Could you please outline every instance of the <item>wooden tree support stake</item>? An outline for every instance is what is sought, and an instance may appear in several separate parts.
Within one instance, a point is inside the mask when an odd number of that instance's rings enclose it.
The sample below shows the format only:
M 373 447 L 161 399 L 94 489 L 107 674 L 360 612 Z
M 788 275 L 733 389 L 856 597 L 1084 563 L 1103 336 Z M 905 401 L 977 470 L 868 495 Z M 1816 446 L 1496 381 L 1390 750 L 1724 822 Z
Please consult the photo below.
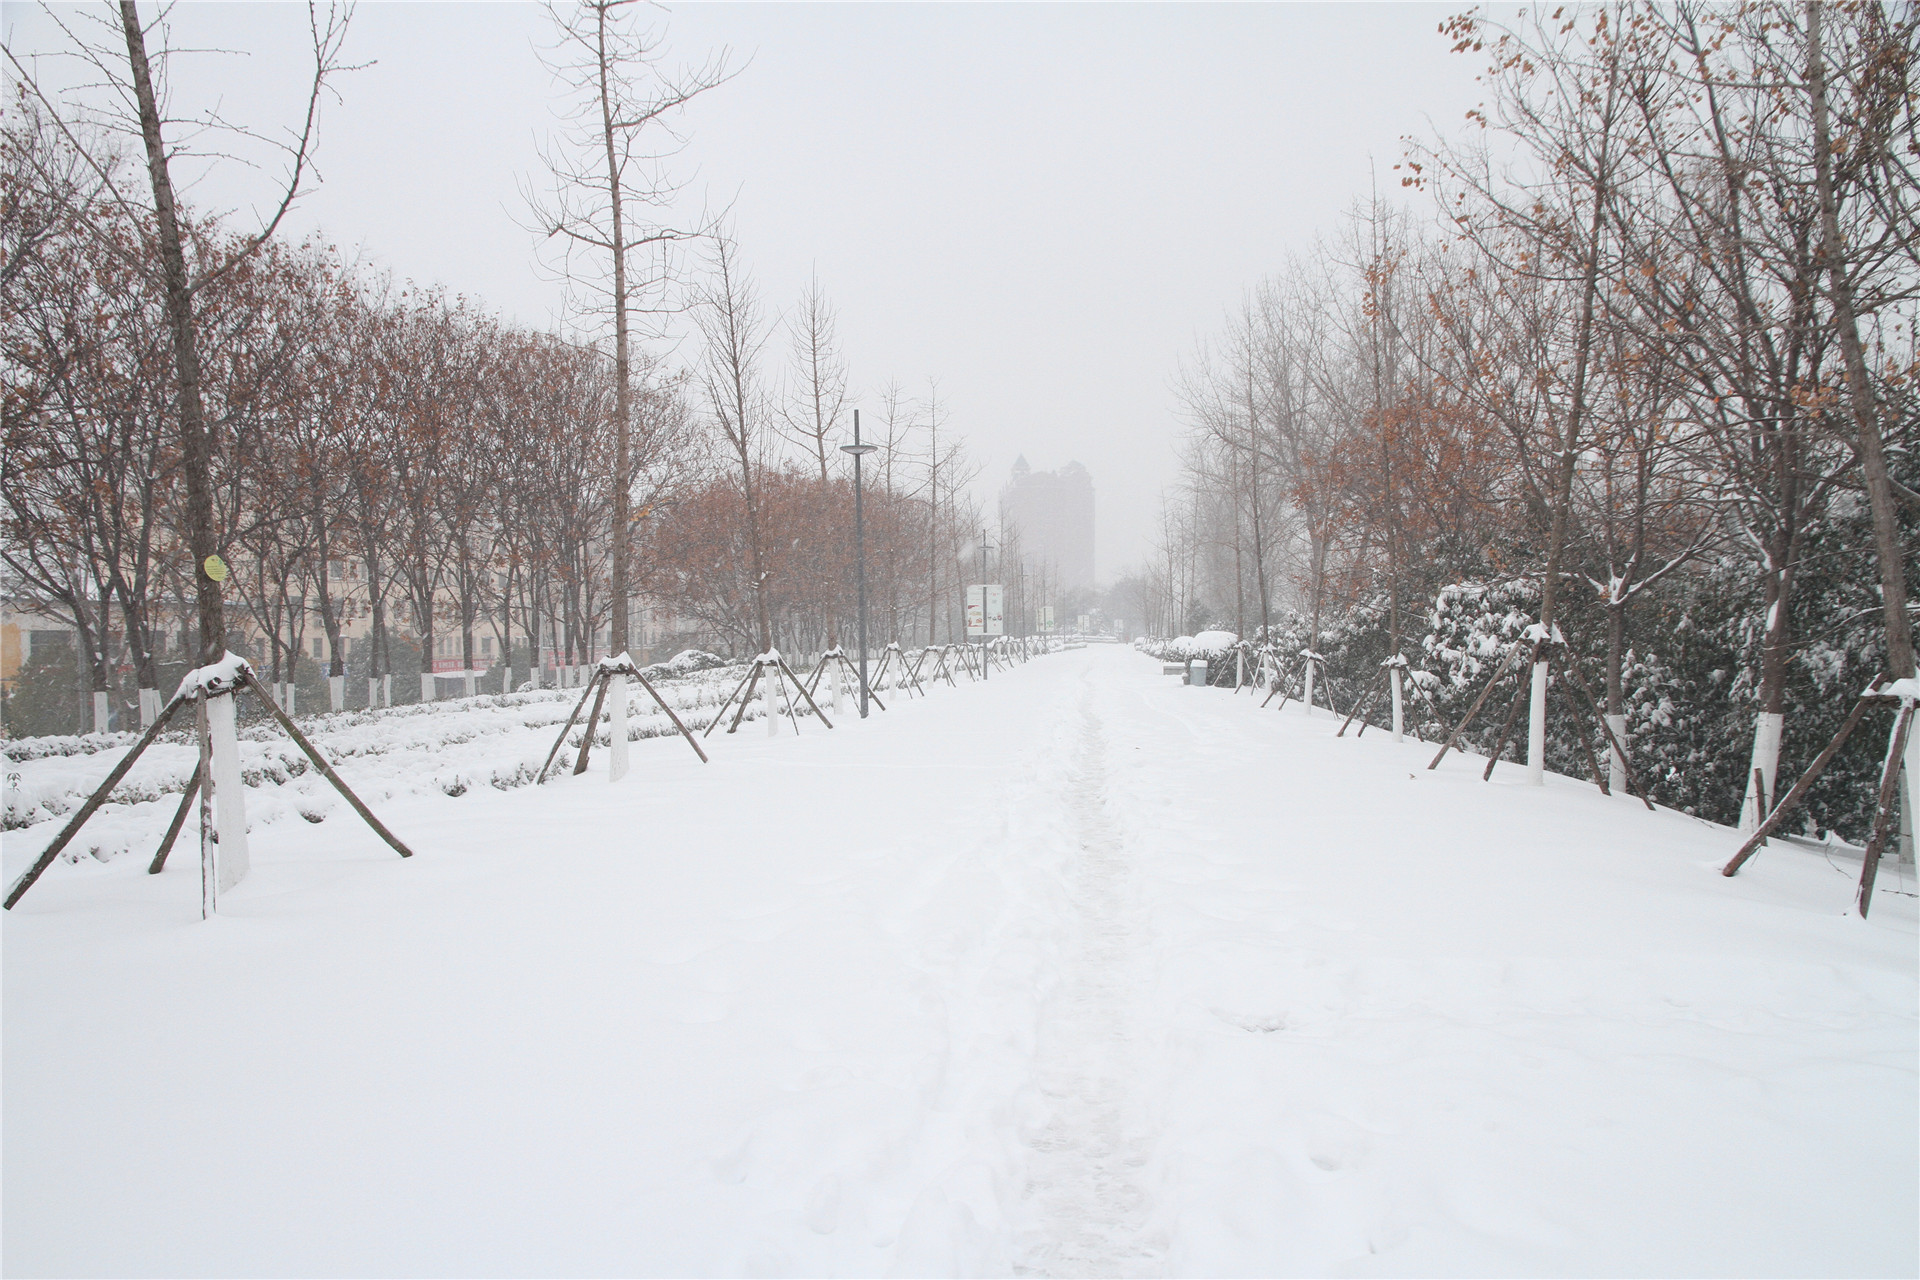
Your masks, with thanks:
M 1591 690 L 1569 650 L 1565 665 L 1576 689 L 1586 702 L 1589 712 L 1599 724 L 1611 750 L 1615 752 L 1622 762 L 1629 789 L 1651 813 L 1656 808 L 1646 790 L 1639 782 L 1637 774 L 1625 745 L 1614 733 Z M 1606 793 L 1607 787 L 1603 784 L 1601 789 Z
M 733 691 L 720 703 L 701 736 L 710 736 L 713 729 L 724 716 L 727 708 L 732 705 L 734 698 L 740 695 L 757 673 L 756 668 L 750 668 Z
M 3 905 L 10 910 L 66 846 L 185 703 L 193 701 L 204 723 L 204 695 L 176 693 L 145 732 L 25 874 L 14 884 Z M 403 857 L 412 857 L 412 852 L 379 821 L 258 682 L 251 669 L 242 665 L 240 678 L 233 695 L 244 689 L 251 691 L 319 771 L 389 846 Z M 210 818 L 212 791 L 210 750 L 203 724 L 198 736 L 200 748 L 198 765 L 148 870 L 150 875 L 161 872 L 197 796 L 200 804 L 203 882 L 208 874 L 206 847 L 212 837 Z M 207 886 L 203 883 L 203 904 Z
M 1508 741 L 1519 710 L 1526 701 L 1530 692 L 1529 685 L 1523 681 L 1519 684 L 1506 716 L 1503 720 L 1495 745 L 1489 756 L 1483 775 L 1483 781 L 1488 781 L 1503 752 Z
M 1427 767 L 1430 771 L 1435 769 L 1449 751 L 1453 749 L 1492 691 L 1495 685 L 1504 678 L 1521 651 L 1516 645 L 1510 652 L 1463 717 L 1444 741 L 1439 751 Z
M 182 796 L 181 801 L 158 849 L 148 868 L 148 874 L 157 874 L 163 870 L 169 854 L 185 822 L 194 800 L 204 784 L 209 762 L 202 756 L 197 765 L 192 779 Z
M 1576 734 L 1594 781 L 1603 795 L 1610 795 L 1610 784 L 1600 767 L 1592 749 L 1591 740 L 1583 729 Z M 1571 698 L 1563 687 L 1559 692 L 1562 700 L 1570 713 L 1574 712 Z M 1580 719 L 1577 714 L 1572 715 L 1577 727 Z
M 1873 694 L 1883 681 L 1877 676 L 1868 692 L 1858 699 L 1848 716 L 1827 746 L 1818 754 L 1791 789 L 1783 796 L 1777 796 L 1773 809 L 1722 869 L 1722 876 L 1733 877 L 1761 846 L 1790 810 L 1799 804 L 1872 706 L 1884 700 Z
M 765 673 L 764 665 L 756 660 L 728 728 L 729 735 L 736 732 L 743 719 L 746 706 L 750 703 L 759 684 Z
M 916 691 L 924 698 L 927 692 L 919 684 L 917 676 L 917 666 L 910 670 L 906 659 L 897 642 L 891 642 L 884 652 L 877 671 L 873 674 L 869 688 L 883 684 L 885 676 L 897 657 L 902 671 L 905 675 L 907 683 L 901 687 L 906 690 L 909 697 Z
M 1877 799 L 1876 813 L 1871 835 L 1863 854 L 1863 864 L 1856 904 L 1860 916 L 1864 919 L 1868 914 L 1880 853 L 1888 833 L 1907 741 L 1916 712 L 1916 702 L 1910 697 L 1903 697 L 1890 739 Z
M 858 666 L 843 653 L 837 651 L 825 656 L 812 674 L 808 688 L 809 696 L 817 688 L 823 673 L 831 663 L 836 664 L 843 669 L 856 686 L 856 692 L 860 683 Z M 869 700 L 882 711 L 888 710 L 873 688 L 873 683 L 877 682 L 878 671 L 874 680 L 868 683 L 866 690 Z M 882 670 L 886 659 L 883 656 Z
M 1287 685 L 1283 675 L 1276 665 L 1268 694 L 1262 701 L 1260 705 L 1263 710 L 1276 694 L 1280 694 L 1281 698 L 1280 706 L 1275 710 L 1283 710 L 1288 700 Z
M 542 785 L 548 772 L 567 736 L 585 705 L 587 698 L 594 691 L 591 680 L 582 693 L 562 731 L 557 737 L 548 757 L 536 778 L 536 785 Z
M 61 830 L 30 868 L 15 882 L 4 901 L 4 908 L 10 910 L 36 881 L 79 831 L 168 723 L 185 700 L 177 692 L 121 761 Z
M 258 696 L 274 718 L 327 779 L 376 833 L 403 858 L 412 857 L 412 851 L 394 836 L 347 785 L 294 723 L 265 692 L 249 669 L 245 669 L 242 683 Z
M 1383 689 L 1390 683 L 1391 678 L 1390 674 L 1383 673 L 1383 682 L 1369 690 L 1364 702 L 1356 702 L 1354 709 L 1348 716 L 1335 736 L 1343 737 L 1347 729 L 1353 722 L 1356 717 L 1362 716 L 1363 712 L 1370 715 L 1371 710 Z M 1363 717 L 1361 730 L 1357 737 L 1364 736 L 1366 722 Z
M 806 700 L 809 706 L 824 725 L 830 729 L 834 727 L 815 702 L 810 692 L 805 689 L 782 657 L 776 659 L 778 666 Z M 791 702 L 789 703 L 789 712 L 792 716 Z M 797 734 L 798 728 L 796 719 L 795 728 Z
M 674 710 L 643 675 L 635 668 L 626 673 L 633 677 L 648 693 L 660 707 L 704 764 L 710 762 L 703 749 Z
M 597 732 L 598 723 L 610 682 L 607 672 L 603 669 L 598 669 L 590 680 L 588 688 L 595 691 L 593 706 L 586 723 L 582 744 L 572 773 L 576 776 L 584 773 L 588 767 L 591 751 Z

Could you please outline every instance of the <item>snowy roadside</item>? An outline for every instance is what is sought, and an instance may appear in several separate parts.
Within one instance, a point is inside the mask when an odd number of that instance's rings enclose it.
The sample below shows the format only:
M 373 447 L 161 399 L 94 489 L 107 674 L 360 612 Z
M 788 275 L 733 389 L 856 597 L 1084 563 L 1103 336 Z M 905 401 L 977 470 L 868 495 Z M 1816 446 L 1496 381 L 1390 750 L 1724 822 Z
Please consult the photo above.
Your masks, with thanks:
M 547 689 L 403 705 L 388 709 L 300 716 L 301 730 L 369 803 L 434 792 L 455 798 L 478 788 L 508 790 L 532 784 L 558 733 L 580 701 L 579 689 Z M 0 830 L 6 832 L 4 870 L 9 880 L 31 861 L 134 743 L 138 734 L 118 733 L 0 742 L 4 792 Z M 131 851 L 149 853 L 156 846 L 192 776 L 198 754 L 187 731 L 169 731 L 150 747 L 63 856 L 70 864 L 84 857 L 103 862 Z M 298 817 L 317 825 L 347 808 L 278 726 L 258 720 L 241 730 L 241 768 L 247 785 L 249 829 Z M 649 671 L 656 689 L 691 730 L 700 732 L 745 673 L 738 663 L 676 672 L 663 663 Z M 673 735 L 676 727 L 641 688 L 629 684 L 628 738 L 636 742 Z M 585 735 L 584 715 L 567 736 L 567 750 L 577 750 Z M 596 743 L 606 745 L 612 711 L 606 708 L 597 726 Z M 759 722 L 765 709 L 757 699 L 746 710 L 741 723 Z
M 1138 853 L 1157 963 L 1139 1020 L 1157 1031 L 1153 1159 L 1141 1178 L 1155 1205 L 1147 1236 L 1170 1244 L 1163 1266 L 1172 1274 L 1479 1274 L 1912 1275 L 1920 1264 L 1920 989 L 1915 980 L 1916 903 L 1911 872 L 1888 871 L 1868 922 L 1849 915 L 1852 868 L 1805 848 L 1775 845 L 1734 881 L 1717 873 L 1738 840 L 1725 828 L 1601 795 L 1587 782 L 1553 776 L 1537 790 L 1513 767 L 1482 783 L 1476 759 L 1426 771 L 1430 745 L 1335 738 L 1331 717 L 1260 713 L 1228 691 L 1114 685 L 1103 691 L 1117 765 L 1109 803 Z
M 735 736 L 707 767 L 670 739 L 644 743 L 620 786 L 595 769 L 538 789 L 395 793 L 381 812 L 419 853 L 403 864 L 354 822 L 283 823 L 255 846 L 253 873 L 203 925 L 191 872 L 147 877 L 135 858 L 57 867 L 3 922 L 1 1259 L 8 1274 L 1912 1274 L 1920 1260 L 1920 992 L 1914 977 L 1920 914 L 1892 876 L 1869 922 L 1846 915 L 1850 882 L 1814 850 L 1771 849 L 1736 880 L 1718 877 L 1730 832 L 1556 778 L 1535 790 L 1510 769 L 1483 784 L 1471 761 L 1430 774 L 1417 744 L 1332 738 L 1336 723 L 1177 683 L 1137 653 L 1104 646 L 1051 657 L 831 732 Z

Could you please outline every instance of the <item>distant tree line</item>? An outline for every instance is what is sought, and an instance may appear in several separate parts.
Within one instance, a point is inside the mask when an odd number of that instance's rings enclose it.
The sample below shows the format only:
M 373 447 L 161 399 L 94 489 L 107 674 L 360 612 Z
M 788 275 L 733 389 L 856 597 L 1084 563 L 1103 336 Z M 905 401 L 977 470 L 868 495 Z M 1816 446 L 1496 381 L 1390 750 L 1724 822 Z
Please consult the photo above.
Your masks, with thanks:
M 623 536 L 632 591 L 689 622 L 702 642 L 740 652 L 775 643 L 810 652 L 852 635 L 853 605 L 850 383 L 830 304 L 816 284 L 785 318 L 764 314 L 729 236 L 679 304 L 706 336 L 692 365 L 674 368 L 634 345 L 626 473 L 617 472 L 616 364 L 608 348 L 506 323 L 473 299 L 397 281 L 346 261 L 327 244 L 269 242 L 201 289 L 195 300 L 219 542 L 228 565 L 229 643 L 260 637 L 253 659 L 274 682 L 347 674 L 343 626 L 365 619 L 351 706 L 375 699 L 386 675 L 399 701 L 413 700 L 444 649 L 485 670 L 477 642 L 520 664 L 581 663 L 604 655 L 612 615 L 612 550 Z M 4 468 L 0 470 L 0 557 L 7 594 L 74 627 L 82 680 L 130 709 L 137 690 L 160 690 L 199 649 L 184 521 L 176 382 L 158 273 L 141 265 L 156 251 L 153 229 L 107 191 L 129 169 L 104 140 L 85 138 L 20 91 L 4 121 L 4 267 L 0 269 L 0 342 L 4 342 Z M 893 382 L 874 395 L 864 423 L 867 563 L 876 644 L 954 637 L 984 520 L 965 491 L 975 472 L 936 388 L 915 399 Z M 217 220 L 186 219 L 188 255 L 219 256 L 231 238 Z M 612 523 L 617 490 L 630 512 L 624 531 Z M 1017 530 L 999 539 L 1017 555 Z
M 1431 224 L 1377 199 L 1356 208 L 1338 234 L 1251 286 L 1225 326 L 1188 361 L 1179 380 L 1190 422 L 1183 480 L 1165 500 L 1154 559 L 1119 589 L 1129 608 L 1167 636 L 1217 626 L 1322 653 L 1353 694 L 1396 652 L 1427 673 L 1414 709 L 1437 732 L 1537 620 L 1559 626 L 1591 675 L 1658 799 L 1725 822 L 1754 815 L 1756 767 L 1770 796 L 1817 752 L 1875 673 L 1913 674 L 1910 614 L 1920 522 L 1920 306 L 1920 112 L 1912 5 L 1613 5 L 1523 13 L 1508 27 L 1474 12 L 1443 24 L 1457 52 L 1486 59 L 1487 105 L 1470 114 L 1467 139 L 1411 146 L 1401 184 L 1433 194 L 1440 216 Z M 1860 734 L 1812 798 L 1810 821 L 1863 837 L 1885 739 Z M 1548 751 L 1556 767 L 1582 774 L 1595 726 L 1558 715 Z

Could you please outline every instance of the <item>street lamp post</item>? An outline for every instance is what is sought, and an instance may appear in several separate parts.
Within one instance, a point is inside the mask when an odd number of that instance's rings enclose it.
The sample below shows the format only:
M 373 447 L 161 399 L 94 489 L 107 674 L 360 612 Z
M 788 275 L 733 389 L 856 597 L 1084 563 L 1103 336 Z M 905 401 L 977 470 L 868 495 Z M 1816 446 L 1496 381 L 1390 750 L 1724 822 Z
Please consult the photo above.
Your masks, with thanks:
M 991 637 L 988 630 L 988 603 L 987 568 L 988 554 L 993 548 L 988 541 L 986 531 L 982 529 L 979 547 L 981 566 L 981 637 L 982 643 L 981 666 L 981 679 L 986 680 L 990 664 L 990 643 Z
M 854 458 L 854 481 L 856 504 L 857 633 L 859 682 L 859 713 L 862 718 L 868 718 L 867 613 L 864 572 L 864 554 L 862 458 L 878 446 L 861 443 L 859 409 L 853 411 L 854 442 L 850 445 L 841 446 L 841 450 Z

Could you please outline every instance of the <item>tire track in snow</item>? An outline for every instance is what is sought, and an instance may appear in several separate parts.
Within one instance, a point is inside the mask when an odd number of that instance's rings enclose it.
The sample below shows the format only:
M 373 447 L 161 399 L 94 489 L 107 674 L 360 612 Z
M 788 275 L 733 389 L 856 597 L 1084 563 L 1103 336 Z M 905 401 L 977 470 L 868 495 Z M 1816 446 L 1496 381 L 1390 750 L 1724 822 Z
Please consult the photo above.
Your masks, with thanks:
M 1130 995 L 1139 989 L 1136 974 L 1146 920 L 1136 901 L 1136 872 L 1118 825 L 1107 810 L 1107 735 L 1092 706 L 1093 683 L 1090 672 L 1078 704 L 1080 724 L 1066 805 L 1073 818 L 1072 843 L 1063 866 L 1071 939 L 1063 949 L 1064 973 L 1042 1012 L 1033 1076 L 1050 1118 L 1030 1138 L 1025 1195 L 1034 1228 L 1015 1270 L 1019 1275 L 1078 1276 L 1151 1273 L 1161 1252 L 1142 1241 L 1150 1201 L 1137 1180 L 1149 1146 L 1138 1128 L 1139 1109 L 1129 1105 L 1136 1080 Z

